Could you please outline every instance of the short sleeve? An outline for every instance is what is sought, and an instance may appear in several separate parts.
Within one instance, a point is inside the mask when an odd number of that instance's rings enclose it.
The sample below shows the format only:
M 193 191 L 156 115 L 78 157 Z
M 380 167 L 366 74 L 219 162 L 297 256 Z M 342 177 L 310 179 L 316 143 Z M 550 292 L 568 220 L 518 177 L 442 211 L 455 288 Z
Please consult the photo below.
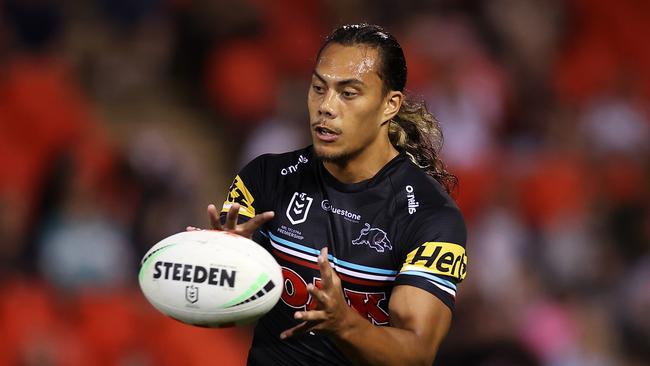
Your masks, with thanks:
M 264 198 L 265 196 L 264 192 L 269 189 L 261 184 L 269 180 L 264 180 L 264 156 L 261 156 L 248 163 L 234 178 L 229 188 L 228 193 L 221 210 L 222 215 L 228 212 L 233 203 L 237 203 L 240 205 L 239 216 L 244 221 L 253 218 L 257 214 L 265 210 Z
M 466 277 L 468 261 L 465 248 L 467 233 L 463 217 L 457 207 L 450 204 L 435 209 L 419 212 L 417 217 L 407 224 L 407 230 L 409 234 L 405 236 L 406 248 L 401 255 L 401 267 L 395 281 L 395 285 L 409 285 L 417 287 L 429 292 L 436 296 L 453 311 L 458 285 Z

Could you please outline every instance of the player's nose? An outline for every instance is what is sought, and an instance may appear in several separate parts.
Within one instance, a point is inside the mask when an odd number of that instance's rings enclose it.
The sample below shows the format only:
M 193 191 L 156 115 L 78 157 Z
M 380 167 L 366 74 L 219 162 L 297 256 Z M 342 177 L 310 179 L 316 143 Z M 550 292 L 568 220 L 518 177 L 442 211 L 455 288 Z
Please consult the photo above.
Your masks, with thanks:
M 318 111 L 319 115 L 324 116 L 328 118 L 335 118 L 337 114 L 336 113 L 336 94 L 333 90 L 329 90 L 324 96 L 321 100 L 321 103 L 319 104 Z

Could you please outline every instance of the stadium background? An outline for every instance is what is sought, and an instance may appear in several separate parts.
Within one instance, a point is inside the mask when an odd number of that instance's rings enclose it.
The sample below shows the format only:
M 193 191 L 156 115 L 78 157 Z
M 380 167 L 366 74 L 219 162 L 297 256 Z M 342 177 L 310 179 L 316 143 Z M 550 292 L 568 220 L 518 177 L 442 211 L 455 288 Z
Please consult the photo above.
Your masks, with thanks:
M 256 0 L 238 1 L 202 0 L 0 0 L 0 365 L 242 365 L 250 337 L 249 329 L 207 330 L 183 326 L 158 314 L 142 299 L 136 284 L 137 262 L 146 249 L 160 239 L 191 225 L 206 225 L 205 205 L 223 200 L 229 181 L 242 164 L 259 153 L 297 148 L 309 143 L 305 103 L 308 79 L 316 49 L 333 26 L 348 22 L 378 22 L 397 35 L 407 53 L 410 92 L 427 102 L 446 133 L 445 158 L 461 181 L 456 196 L 469 225 L 469 275 L 461 290 L 452 330 L 438 356 L 441 365 L 543 365 L 554 366 L 649 365 L 650 361 L 650 61 L 650 2 L 643 0 L 494 0 L 488 1 Z

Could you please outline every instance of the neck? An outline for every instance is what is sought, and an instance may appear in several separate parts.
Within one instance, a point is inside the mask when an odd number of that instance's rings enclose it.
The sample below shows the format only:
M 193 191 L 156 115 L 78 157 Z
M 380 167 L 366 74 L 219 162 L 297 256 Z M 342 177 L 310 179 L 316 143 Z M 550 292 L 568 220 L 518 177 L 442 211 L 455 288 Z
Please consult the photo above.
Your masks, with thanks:
M 324 166 L 330 174 L 343 183 L 349 184 L 356 183 L 372 178 L 389 162 L 398 155 L 398 151 L 393 146 L 388 139 L 373 143 L 365 148 L 358 154 L 352 158 L 342 163 L 334 162 L 323 162 Z

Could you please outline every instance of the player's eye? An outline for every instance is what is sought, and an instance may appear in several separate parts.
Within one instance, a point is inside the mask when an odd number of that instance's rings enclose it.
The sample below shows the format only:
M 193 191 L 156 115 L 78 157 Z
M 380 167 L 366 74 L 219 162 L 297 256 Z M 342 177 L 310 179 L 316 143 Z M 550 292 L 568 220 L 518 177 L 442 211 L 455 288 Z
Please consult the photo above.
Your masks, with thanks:
M 315 93 L 319 94 L 323 94 L 325 89 L 324 88 L 323 86 L 315 84 L 312 84 L 312 88 Z
M 357 92 L 351 91 L 344 91 L 341 93 L 343 97 L 347 99 L 351 99 L 357 96 L 358 94 Z

